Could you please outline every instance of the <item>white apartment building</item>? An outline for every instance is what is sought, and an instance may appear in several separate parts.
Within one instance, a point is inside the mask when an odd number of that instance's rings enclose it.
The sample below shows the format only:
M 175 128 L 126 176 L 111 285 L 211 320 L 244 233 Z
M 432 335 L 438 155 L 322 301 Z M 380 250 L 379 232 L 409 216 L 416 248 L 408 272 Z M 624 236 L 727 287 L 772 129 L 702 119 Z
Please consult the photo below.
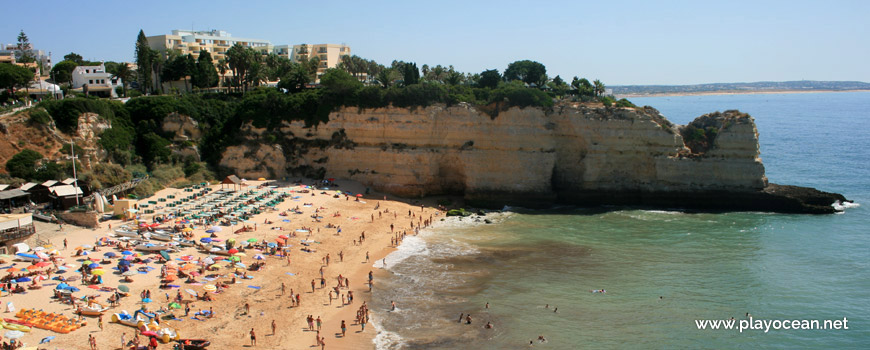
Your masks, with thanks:
M 105 97 L 117 98 L 116 88 L 122 85 L 122 80 L 105 71 L 105 65 L 101 63 L 99 66 L 77 66 L 72 73 L 72 87 L 75 91 L 86 92 L 91 95 L 95 95 Z

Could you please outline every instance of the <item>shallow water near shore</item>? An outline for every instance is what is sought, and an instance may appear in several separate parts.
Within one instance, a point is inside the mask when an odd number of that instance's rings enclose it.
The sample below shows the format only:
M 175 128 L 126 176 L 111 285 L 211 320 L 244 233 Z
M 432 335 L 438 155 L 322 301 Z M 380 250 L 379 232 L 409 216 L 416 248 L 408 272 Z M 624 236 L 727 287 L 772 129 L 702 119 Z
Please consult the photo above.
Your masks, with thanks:
M 762 155 L 770 182 L 807 186 L 840 193 L 864 206 L 849 208 L 845 214 L 813 216 L 739 212 L 715 214 L 613 207 L 589 209 L 561 208 L 546 210 L 513 209 L 508 213 L 490 215 L 493 224 L 451 218 L 414 237 L 387 258 L 389 271 L 376 280 L 372 306 L 382 335 L 375 340 L 380 349 L 517 348 L 542 335 L 549 341 L 535 346 L 553 348 L 863 348 L 870 340 L 870 287 L 870 239 L 867 228 L 870 223 L 870 138 L 863 133 L 870 125 L 870 92 L 842 93 L 739 95 L 632 98 L 637 105 L 652 105 L 677 124 L 685 124 L 701 114 L 718 110 L 737 109 L 755 116 L 760 135 Z M 697 330 L 695 319 L 744 319 L 747 312 L 757 319 L 848 319 L 849 330 L 746 330 Z M 457 322 L 461 313 L 472 313 L 472 326 Z M 487 320 L 496 325 L 494 330 L 482 329 Z M 397 302 L 398 310 L 389 311 L 391 299 Z M 589 292 L 605 288 L 606 294 Z

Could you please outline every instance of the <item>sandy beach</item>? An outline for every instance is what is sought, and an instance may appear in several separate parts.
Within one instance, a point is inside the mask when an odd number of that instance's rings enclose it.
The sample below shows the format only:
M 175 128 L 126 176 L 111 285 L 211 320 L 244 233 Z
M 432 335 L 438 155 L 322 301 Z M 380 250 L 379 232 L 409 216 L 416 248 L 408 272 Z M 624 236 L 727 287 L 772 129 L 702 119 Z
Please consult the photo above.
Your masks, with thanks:
M 213 301 L 198 301 L 185 290 L 190 289 L 200 294 L 204 293 L 203 285 L 231 281 L 234 269 L 225 267 L 204 274 L 219 274 L 214 281 L 204 281 L 203 276 L 197 277 L 197 283 L 187 283 L 182 278 L 171 283 L 181 288 L 160 289 L 161 263 L 133 263 L 134 270 L 147 265 L 155 269 L 133 276 L 133 282 L 121 283 L 122 276 L 111 268 L 117 265 L 118 257 L 105 264 L 102 286 L 114 288 L 120 285 L 127 285 L 131 291 L 119 304 L 104 313 L 102 331 L 96 317 L 86 317 L 89 324 L 66 335 L 35 328 L 20 339 L 29 346 L 35 346 L 45 337 L 56 336 L 50 343 L 40 345 L 39 349 L 88 349 L 88 334 L 94 335 L 99 349 L 120 349 L 122 336 L 128 341 L 133 338 L 136 328 L 110 322 L 112 314 L 124 310 L 131 313 L 143 306 L 139 295 L 143 290 L 150 290 L 152 302 L 145 304 L 150 312 L 166 307 L 180 294 L 190 308 L 190 315 L 184 316 L 184 309 L 169 310 L 177 319 L 170 320 L 161 319 L 160 326 L 177 329 L 181 338 L 206 339 L 211 341 L 210 350 L 250 347 L 250 334 L 252 327 L 257 337 L 257 349 L 315 349 L 317 331 L 309 331 L 306 316 L 322 319 L 320 334 L 324 339 L 326 349 L 359 349 L 374 348 L 372 341 L 376 331 L 370 322 L 363 331 L 355 319 L 360 306 L 371 298 L 367 282 L 369 272 L 374 271 L 374 289 L 380 273 L 380 261 L 395 248 L 390 241 L 402 232 L 412 235 L 416 226 L 428 219 L 438 220 L 444 215 L 436 209 L 418 204 L 384 199 L 384 195 L 375 193 L 361 197 L 338 195 L 336 191 L 362 193 L 365 187 L 348 181 L 338 181 L 340 187 L 299 193 L 304 187 L 296 186 L 275 188 L 291 195 L 274 210 L 254 215 L 246 226 L 256 226 L 256 231 L 234 234 L 241 225 L 223 227 L 216 238 L 275 242 L 278 236 L 296 234 L 286 241 L 292 247 L 286 257 L 268 255 L 265 251 L 248 249 L 241 259 L 243 264 L 255 263 L 254 254 L 263 254 L 265 265 L 258 271 L 246 271 L 250 279 L 241 279 L 218 292 L 209 293 Z M 96 230 L 65 225 L 62 230 L 55 224 L 37 223 L 37 233 L 40 239 L 49 241 L 70 268 L 62 277 L 80 276 L 76 270 L 86 258 L 103 259 L 106 252 L 115 252 L 120 258 L 122 250 L 114 247 L 100 247 L 85 257 L 76 257 L 74 248 L 95 243 L 101 237 L 113 237 L 112 231 L 127 223 L 111 219 Z M 33 308 L 73 317 L 74 309 L 52 297 L 57 280 L 45 280 L 41 289 L 3 296 L 4 308 L 11 302 L 17 310 Z M 114 292 L 104 292 L 76 281 L 69 284 L 81 289 L 74 297 L 94 296 L 105 305 Z M 341 295 L 330 303 L 329 292 L 336 286 L 339 274 L 348 280 L 350 286 L 338 289 L 343 296 L 354 294 L 353 304 L 342 305 Z M 171 261 L 182 265 L 181 256 L 192 256 L 194 262 L 209 255 L 192 246 L 171 254 Z M 164 189 L 152 197 L 141 200 L 141 204 L 171 195 L 188 195 L 179 189 Z M 192 319 L 194 312 L 213 308 L 215 316 L 204 320 Z M 196 225 L 192 235 L 198 240 L 209 235 L 204 231 L 211 225 Z M 3 265 L 6 269 L 28 267 L 30 262 L 13 261 Z M 293 307 L 290 298 L 291 292 L 299 295 L 301 305 Z M 254 189 L 263 182 L 248 181 L 245 190 Z M 346 336 L 341 336 L 340 326 L 343 319 L 347 325 Z M 375 323 L 377 315 L 384 315 L 386 310 L 372 310 Z M 297 207 L 301 213 L 278 214 Z M 311 228 L 310 234 L 295 232 L 303 227 Z M 159 348 L 171 349 L 174 343 L 160 344 Z M 14 313 L 6 311 L 2 317 L 13 319 Z M 151 224 L 151 214 L 140 218 Z M 142 336 L 139 345 L 147 345 L 147 338 Z M 318 222 L 313 216 L 316 210 L 322 219 Z M 321 267 L 326 284 L 321 287 Z M 306 246 L 300 244 L 306 239 L 314 242 Z M 276 324 L 276 333 L 272 334 L 271 322 Z M 366 239 L 360 243 L 359 238 L 364 231 Z M 141 257 L 157 258 L 156 253 Z M 62 246 L 65 237 L 68 248 Z M 324 262 L 328 253 L 329 263 Z

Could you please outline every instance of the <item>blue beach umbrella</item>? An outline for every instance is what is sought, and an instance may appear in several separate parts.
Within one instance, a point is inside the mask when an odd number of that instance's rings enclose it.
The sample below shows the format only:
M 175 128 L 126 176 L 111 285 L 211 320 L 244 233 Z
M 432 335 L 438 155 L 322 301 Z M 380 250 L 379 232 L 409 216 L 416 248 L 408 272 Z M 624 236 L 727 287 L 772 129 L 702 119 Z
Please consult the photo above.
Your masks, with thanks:
M 123 255 L 128 256 L 126 255 L 131 255 L 135 254 L 131 251 L 123 251 L 122 254 Z
M 103 255 L 108 258 L 112 258 L 116 256 L 117 256 L 117 254 L 113 252 L 108 252 Z
M 92 269 L 99 267 L 99 264 L 95 263 L 93 263 L 87 266 Z
M 212 239 L 208 237 L 205 237 L 200 239 L 200 242 L 204 243 L 208 243 L 212 242 Z
M 22 278 L 18 278 L 16 281 L 20 283 L 25 282 L 30 282 L 31 280 L 31 278 L 27 277 L 20 277 Z

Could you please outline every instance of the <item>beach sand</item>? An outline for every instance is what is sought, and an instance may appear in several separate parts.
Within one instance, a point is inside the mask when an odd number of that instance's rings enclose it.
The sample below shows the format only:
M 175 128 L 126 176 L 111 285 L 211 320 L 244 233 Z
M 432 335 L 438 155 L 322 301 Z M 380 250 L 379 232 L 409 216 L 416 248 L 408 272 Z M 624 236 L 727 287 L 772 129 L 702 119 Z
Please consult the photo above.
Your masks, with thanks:
M 251 327 L 257 333 L 257 348 L 274 349 L 309 349 L 315 347 L 315 332 L 307 331 L 306 316 L 323 319 L 321 336 L 325 337 L 326 349 L 371 349 L 376 330 L 370 322 L 363 333 L 355 321 L 357 309 L 371 297 L 367 283 L 368 271 L 379 270 L 373 265 L 392 251 L 390 225 L 394 224 L 394 231 L 412 234 L 411 221 L 416 226 L 420 218 L 438 220 L 444 215 L 430 206 L 424 209 L 418 204 L 384 199 L 384 194 L 365 195 L 360 201 L 342 196 L 334 198 L 335 190 L 362 193 L 365 187 L 349 181 L 338 181 L 340 188 L 310 193 L 292 193 L 297 199 L 288 198 L 277 206 L 278 210 L 255 215 L 250 221 L 258 226 L 256 231 L 237 234 L 228 226 L 216 235 L 222 239 L 235 238 L 239 243 L 251 238 L 273 241 L 281 234 L 288 234 L 304 226 L 314 228 L 308 238 L 319 242 L 310 245 L 316 252 L 303 252 L 300 241 L 308 236 L 302 232 L 288 241 L 292 246 L 289 267 L 286 258 L 266 255 L 266 266 L 259 271 L 247 272 L 254 279 L 242 280 L 215 295 L 213 302 L 191 301 L 191 317 L 195 311 L 214 308 L 215 317 L 202 321 L 183 316 L 184 310 L 173 310 L 180 321 L 161 321 L 161 326 L 177 328 L 182 338 L 206 339 L 212 342 L 210 349 L 229 349 L 249 346 Z M 96 317 L 87 317 L 88 325 L 67 335 L 35 328 L 21 339 L 29 346 L 35 346 L 43 337 L 56 336 L 50 343 L 41 345 L 44 349 L 87 349 L 88 334 L 94 334 L 99 349 L 117 349 L 121 347 L 121 335 L 126 332 L 126 340 L 131 340 L 135 332 L 134 328 L 110 322 L 112 313 L 127 310 L 130 314 L 141 307 L 140 292 L 149 288 L 153 301 L 147 307 L 152 311 L 168 305 L 166 293 L 173 299 L 180 289 L 185 301 L 194 299 L 183 290 L 188 289 L 203 293 L 202 285 L 187 284 L 180 280 L 172 282 L 182 288 L 160 290 L 160 264 L 150 263 L 155 270 L 134 277 L 134 283 L 125 283 L 130 289 L 130 295 L 103 315 L 104 329 L 100 331 Z M 108 235 L 124 223 L 117 220 L 104 222 L 97 230 L 64 225 L 62 232 L 55 224 L 37 223 L 37 234 L 40 239 L 49 240 L 68 264 L 80 265 L 73 248 L 86 244 L 93 245 L 96 239 Z M 54 286 L 46 286 L 41 289 L 2 297 L 3 304 L 12 302 L 17 309 L 32 308 L 72 316 L 74 309 L 51 298 Z M 329 303 L 328 290 L 337 285 L 336 277 L 340 274 L 348 278 L 355 299 L 352 305 L 342 305 L 340 298 Z M 103 286 L 114 287 L 119 285 L 121 276 L 115 274 L 116 258 L 111 265 L 106 265 Z M 70 284 L 81 289 L 75 296 L 95 295 L 104 303 L 113 294 L 90 289 L 77 281 Z M 208 256 L 193 248 L 184 248 L 181 252 L 171 254 L 172 259 L 192 254 L 195 258 Z M 179 189 L 164 189 L 142 203 L 172 194 L 188 195 Z M 291 307 L 289 296 L 291 290 L 301 295 L 301 307 Z M 298 205 L 304 213 L 279 217 L 278 213 Z M 121 252 L 115 248 L 102 247 L 88 257 L 101 258 L 108 251 Z M 257 251 L 249 250 L 242 261 L 249 265 Z M 318 223 L 311 217 L 316 208 L 321 208 L 322 221 Z M 205 236 L 205 226 L 197 226 L 194 232 L 196 238 Z M 342 319 L 348 324 L 347 337 L 340 337 Z M 367 239 L 360 245 L 353 244 L 364 230 Z M 325 288 L 320 288 L 320 267 L 324 268 Z M 327 253 L 331 255 L 329 266 L 321 264 Z M 277 326 L 276 334 L 271 334 L 271 323 L 274 319 Z M 340 226 L 341 234 L 334 228 L 325 228 L 329 224 Z M 281 283 L 286 283 L 286 295 L 281 295 Z M 64 277 L 80 275 L 71 269 Z M 16 267 L 29 266 L 28 262 L 16 262 Z M 14 318 L 14 313 L 5 312 L 3 318 Z M 315 292 L 311 287 L 311 279 L 317 279 Z M 224 268 L 217 273 L 228 274 L 233 270 Z M 250 314 L 243 311 L 246 303 L 250 304 Z M 68 249 L 63 249 L 63 238 L 68 240 Z M 375 310 L 374 318 L 386 313 Z M 172 348 L 170 344 L 161 344 L 159 348 Z M 255 186 L 262 182 L 250 181 L 248 185 Z M 147 339 L 142 336 L 140 344 L 146 344 Z M 266 218 L 275 224 L 264 225 Z M 371 260 L 365 262 L 367 251 Z M 217 279 L 227 282 L 231 277 Z M 343 251 L 343 263 L 338 254 Z M 217 190 L 221 185 L 211 185 Z

